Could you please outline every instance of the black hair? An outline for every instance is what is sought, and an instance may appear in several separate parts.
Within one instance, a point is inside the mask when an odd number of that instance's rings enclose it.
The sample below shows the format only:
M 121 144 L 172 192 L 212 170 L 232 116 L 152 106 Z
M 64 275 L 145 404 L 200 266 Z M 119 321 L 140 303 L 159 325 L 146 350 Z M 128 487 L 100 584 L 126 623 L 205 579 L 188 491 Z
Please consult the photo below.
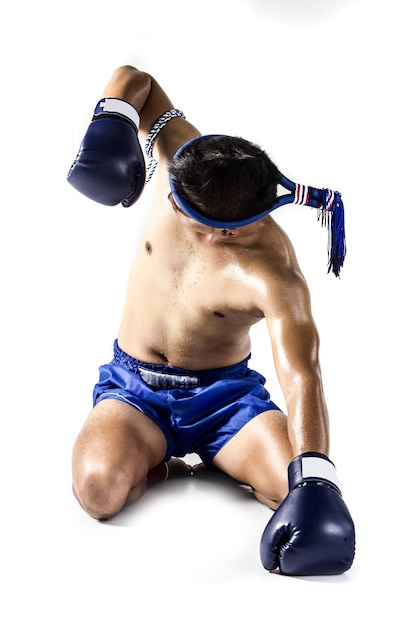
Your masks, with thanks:
M 201 140 L 190 142 L 170 164 L 170 174 L 177 192 L 196 207 L 206 217 L 226 221 L 238 220 L 252 217 L 273 206 L 277 196 L 277 188 L 282 175 L 265 151 L 258 146 L 242 138 L 223 135 L 204 136 Z

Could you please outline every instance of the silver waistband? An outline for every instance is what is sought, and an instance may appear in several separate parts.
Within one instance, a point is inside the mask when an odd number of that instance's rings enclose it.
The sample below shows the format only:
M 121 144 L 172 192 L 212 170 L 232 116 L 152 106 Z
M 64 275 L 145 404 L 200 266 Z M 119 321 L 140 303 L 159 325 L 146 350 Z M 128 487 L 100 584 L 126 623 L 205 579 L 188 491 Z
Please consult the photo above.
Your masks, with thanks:
M 153 387 L 160 389 L 172 389 L 176 388 L 185 389 L 191 389 L 200 386 L 200 380 L 197 376 L 179 375 L 163 373 L 163 372 L 154 371 L 139 367 L 137 371 L 144 382 Z

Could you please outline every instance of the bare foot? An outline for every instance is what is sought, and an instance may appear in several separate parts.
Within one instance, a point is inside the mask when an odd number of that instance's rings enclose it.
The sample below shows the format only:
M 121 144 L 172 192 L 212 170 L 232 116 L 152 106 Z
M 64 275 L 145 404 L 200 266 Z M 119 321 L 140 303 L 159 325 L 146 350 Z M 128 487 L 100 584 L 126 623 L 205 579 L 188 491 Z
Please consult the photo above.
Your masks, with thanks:
M 167 462 L 168 469 L 166 481 L 173 478 L 185 478 L 191 476 L 193 467 L 192 469 L 191 465 L 186 464 L 183 460 L 175 457 L 173 457 Z
M 197 464 L 192 467 L 192 473 L 193 477 L 200 478 L 204 478 L 202 479 L 208 478 L 212 476 L 212 471 L 208 470 L 204 463 L 203 464 L 202 462 Z
M 182 478 L 191 476 L 192 470 L 191 466 L 186 464 L 183 460 L 173 457 L 166 463 L 164 462 L 159 464 L 148 472 L 147 477 L 147 485 L 149 486 L 161 483 L 174 478 Z

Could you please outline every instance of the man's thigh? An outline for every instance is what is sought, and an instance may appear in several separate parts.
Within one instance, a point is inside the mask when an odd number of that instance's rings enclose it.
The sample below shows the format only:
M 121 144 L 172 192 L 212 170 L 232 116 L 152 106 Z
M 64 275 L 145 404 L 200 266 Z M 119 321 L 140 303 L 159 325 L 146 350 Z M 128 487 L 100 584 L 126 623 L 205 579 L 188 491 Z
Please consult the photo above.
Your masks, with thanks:
M 273 410 L 262 413 L 251 420 L 226 443 L 213 459 L 213 464 L 220 469 L 240 482 L 251 486 L 255 492 L 263 495 L 265 499 L 279 502 L 284 498 L 288 490 L 287 468 L 293 457 L 292 448 L 288 438 L 287 417 L 280 411 Z
M 75 478 L 93 465 L 112 468 L 116 471 L 129 469 L 134 475 L 145 473 L 164 459 L 167 448 L 167 443 L 164 435 L 159 427 L 139 410 L 125 402 L 114 399 L 104 399 L 95 405 L 79 434 L 75 442 L 73 450 L 73 469 Z

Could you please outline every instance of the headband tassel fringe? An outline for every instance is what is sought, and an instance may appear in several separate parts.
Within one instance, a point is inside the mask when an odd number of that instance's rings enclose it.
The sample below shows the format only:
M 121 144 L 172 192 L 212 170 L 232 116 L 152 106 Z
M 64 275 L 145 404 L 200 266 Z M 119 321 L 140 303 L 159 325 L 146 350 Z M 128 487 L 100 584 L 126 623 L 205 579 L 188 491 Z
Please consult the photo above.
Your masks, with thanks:
M 328 274 L 331 270 L 336 277 L 340 277 L 340 271 L 343 265 L 346 254 L 346 243 L 345 230 L 344 207 L 340 192 L 333 192 L 329 190 L 322 190 L 322 205 L 320 209 L 322 225 L 326 226 L 329 232 L 328 249 Z
M 345 229 L 344 206 L 340 193 L 327 189 L 316 189 L 316 188 L 293 183 L 287 179 L 284 179 L 284 184 L 288 190 L 293 191 L 294 196 L 293 203 L 317 208 L 318 214 L 318 219 L 328 230 L 329 235 L 328 244 L 328 274 L 331 270 L 335 276 L 339 278 L 341 269 L 343 266 L 346 254 L 346 242 Z

